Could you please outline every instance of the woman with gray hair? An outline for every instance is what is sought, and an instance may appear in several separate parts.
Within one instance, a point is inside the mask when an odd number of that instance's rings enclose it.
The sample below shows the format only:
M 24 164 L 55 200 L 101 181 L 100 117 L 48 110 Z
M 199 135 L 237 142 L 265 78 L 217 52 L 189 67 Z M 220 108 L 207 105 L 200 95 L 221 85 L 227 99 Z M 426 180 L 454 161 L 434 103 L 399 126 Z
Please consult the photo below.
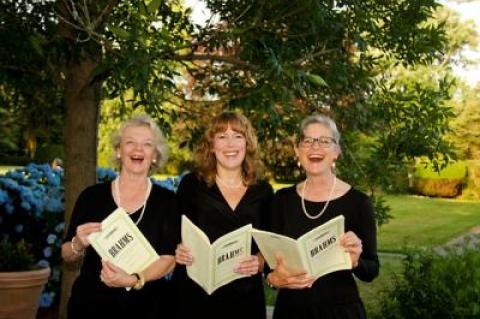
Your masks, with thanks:
M 277 261 L 277 267 L 266 276 L 267 285 L 280 289 L 276 302 L 273 319 L 287 318 L 292 319 L 300 318 L 311 319 L 319 318 L 326 319 L 358 319 L 367 318 L 354 277 L 364 281 L 371 281 L 378 275 L 379 267 L 376 244 L 376 225 L 372 206 L 368 197 L 337 177 L 335 170 L 335 162 L 341 153 L 340 142 L 340 134 L 334 121 L 326 115 L 313 115 L 308 117 L 301 123 L 294 149 L 299 162 L 305 171 L 306 179 L 293 186 L 280 190 L 275 194 L 271 224 L 272 231 L 294 238 L 298 237 L 339 215 L 343 215 L 345 219 L 345 232 L 340 238 L 339 243 L 350 256 L 352 269 L 332 272 L 315 280 L 304 272 L 294 271 L 286 267 L 280 255 Z
M 83 261 L 80 273 L 74 284 L 68 306 L 68 318 L 155 318 L 159 316 L 159 302 L 170 306 L 174 300 L 168 300 L 172 290 L 171 283 L 164 279 L 165 275 L 172 272 L 175 264 L 175 246 L 177 242 L 176 205 L 175 195 L 170 191 L 152 183 L 148 175 L 167 161 L 167 147 L 165 138 L 159 128 L 150 117 L 144 115 L 135 117 L 123 123 L 112 139 L 114 153 L 113 158 L 119 170 L 118 176 L 114 181 L 95 185 L 87 188 L 80 195 L 76 203 L 62 249 L 62 256 L 67 263 Z M 140 273 L 129 274 L 107 261 L 101 259 L 91 246 L 87 235 L 101 230 L 101 221 L 118 208 L 122 207 L 161 257 Z

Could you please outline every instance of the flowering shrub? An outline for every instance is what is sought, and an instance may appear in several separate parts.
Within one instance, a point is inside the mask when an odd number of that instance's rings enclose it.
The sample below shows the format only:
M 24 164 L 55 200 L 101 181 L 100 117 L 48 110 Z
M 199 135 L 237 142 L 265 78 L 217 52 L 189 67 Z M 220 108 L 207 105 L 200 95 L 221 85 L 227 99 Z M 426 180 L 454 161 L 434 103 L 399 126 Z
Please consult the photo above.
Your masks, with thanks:
M 64 202 L 63 169 L 53 169 L 47 164 L 30 164 L 25 167 L 13 170 L 0 177 L 0 240 L 15 244 L 23 240 L 28 250 L 33 257 L 34 264 L 23 267 L 30 268 L 51 266 L 52 275 L 43 292 L 40 302 L 40 307 L 49 307 L 57 300 L 60 288 L 61 272 L 61 247 L 64 228 Z M 178 176 L 160 180 L 151 179 L 153 182 L 171 190 L 175 191 L 182 177 Z M 117 175 L 112 169 L 97 168 L 97 182 L 104 182 L 114 179 Z
M 64 189 L 62 185 L 63 173 L 60 169 L 52 170 L 48 164 L 41 165 L 30 164 L 25 167 L 8 172 L 4 176 L 0 176 L 0 239 L 15 245 L 23 240 L 29 253 L 33 256 L 34 264 L 17 265 L 24 270 L 48 266 L 52 267 L 52 274 L 43 294 L 41 301 L 42 307 L 51 305 L 59 289 L 61 260 L 60 251 L 61 240 L 63 233 Z

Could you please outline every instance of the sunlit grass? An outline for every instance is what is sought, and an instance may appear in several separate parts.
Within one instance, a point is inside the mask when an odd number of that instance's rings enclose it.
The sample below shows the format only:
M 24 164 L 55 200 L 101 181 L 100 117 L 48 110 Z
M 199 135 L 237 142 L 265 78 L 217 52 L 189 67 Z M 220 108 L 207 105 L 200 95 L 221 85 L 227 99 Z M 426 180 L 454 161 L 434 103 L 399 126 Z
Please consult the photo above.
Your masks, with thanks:
M 472 202 L 404 195 L 386 196 L 388 205 L 390 205 L 393 218 L 388 223 L 379 228 L 378 237 L 379 249 L 383 251 L 401 252 L 407 245 L 414 248 L 433 247 L 444 244 L 456 237 L 467 232 L 473 227 L 480 224 L 480 202 Z

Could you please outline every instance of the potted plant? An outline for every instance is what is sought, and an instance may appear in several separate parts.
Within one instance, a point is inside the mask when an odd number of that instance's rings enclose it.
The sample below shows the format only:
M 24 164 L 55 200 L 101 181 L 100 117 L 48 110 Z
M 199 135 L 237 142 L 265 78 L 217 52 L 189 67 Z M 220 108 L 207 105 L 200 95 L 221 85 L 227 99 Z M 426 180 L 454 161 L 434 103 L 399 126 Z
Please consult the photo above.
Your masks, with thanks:
M 0 242 L 0 318 L 23 319 L 35 318 L 38 308 L 40 296 L 44 286 L 50 275 L 50 268 L 37 266 L 33 256 L 29 251 L 25 242 L 21 240 L 14 244 L 5 239 Z
M 59 288 L 60 270 L 60 252 L 61 238 L 63 231 L 63 188 L 61 184 L 62 171 L 53 170 L 47 165 L 39 165 L 31 164 L 25 167 L 8 172 L 0 177 L 0 318 L 35 318 L 39 305 L 51 305 Z

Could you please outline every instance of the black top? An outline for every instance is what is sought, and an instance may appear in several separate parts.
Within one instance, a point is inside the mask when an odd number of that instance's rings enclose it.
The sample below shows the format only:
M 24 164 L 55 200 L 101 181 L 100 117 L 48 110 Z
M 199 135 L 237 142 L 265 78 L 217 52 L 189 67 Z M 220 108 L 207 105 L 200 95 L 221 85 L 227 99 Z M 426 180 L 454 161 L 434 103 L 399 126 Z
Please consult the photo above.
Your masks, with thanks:
M 206 183 L 198 179 L 195 174 L 191 173 L 183 177 L 177 192 L 179 203 L 179 211 L 187 216 L 195 224 L 205 232 L 211 242 L 225 234 L 251 223 L 256 228 L 264 228 L 273 195 L 272 187 L 266 181 L 250 186 L 234 210 L 230 207 L 217 186 L 208 187 Z M 177 267 L 176 277 L 178 280 L 180 297 L 183 301 L 181 318 L 265 318 L 265 304 L 261 274 L 236 280 L 219 288 L 210 295 L 194 282 L 186 276 L 185 267 Z M 252 255 L 259 251 L 252 243 Z
M 299 290 L 287 289 L 280 289 L 276 304 L 274 318 L 364 318 L 365 315 L 353 274 L 362 281 L 372 281 L 379 273 L 379 263 L 377 253 L 376 226 L 373 209 L 369 198 L 361 192 L 352 188 L 345 194 L 337 199 L 331 200 L 324 214 L 317 219 L 309 219 L 302 210 L 301 199 L 296 190 L 296 185 L 279 191 L 275 194 L 271 224 L 271 231 L 289 236 L 293 238 L 297 238 L 316 227 L 339 215 L 343 215 L 345 219 L 345 232 L 352 231 L 362 240 L 363 251 L 360 257 L 358 266 L 352 270 L 344 270 L 331 273 L 317 279 L 311 288 Z M 322 210 L 326 202 L 313 202 L 306 200 L 305 203 L 307 211 L 310 215 L 315 215 Z
M 173 289 L 172 283 L 162 279 L 145 283 L 144 289 L 128 291 L 124 288 L 109 288 L 100 281 L 101 259 L 90 245 L 86 251 L 80 273 L 72 288 L 72 292 L 68 307 L 68 318 L 115 318 L 154 318 L 158 316 L 159 307 L 163 305 L 171 305 L 174 300 L 171 296 Z M 147 239 L 159 255 L 174 255 L 177 240 L 176 207 L 175 194 L 153 183 L 152 188 L 142 220 L 137 225 Z M 89 222 L 100 222 L 117 208 L 111 192 L 111 182 L 90 186 L 81 193 L 76 203 L 72 215 L 72 219 L 64 241 L 70 241 L 75 234 L 77 226 Z M 142 207 L 136 212 L 130 215 L 134 222 L 138 220 Z

